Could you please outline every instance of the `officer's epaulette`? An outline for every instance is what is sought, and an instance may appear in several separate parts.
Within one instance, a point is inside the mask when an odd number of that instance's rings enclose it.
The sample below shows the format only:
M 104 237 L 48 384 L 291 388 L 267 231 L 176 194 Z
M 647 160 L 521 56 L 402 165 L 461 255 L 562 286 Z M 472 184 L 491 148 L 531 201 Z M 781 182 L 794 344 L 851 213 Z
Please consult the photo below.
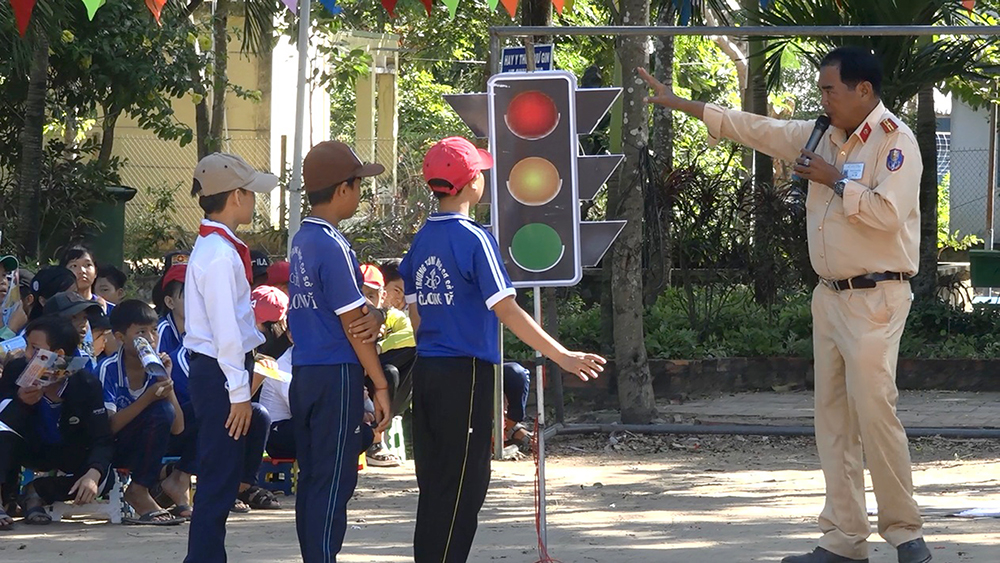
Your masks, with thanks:
M 886 133 L 890 133 L 898 129 L 898 124 L 891 118 L 887 118 L 880 122 L 880 125 Z

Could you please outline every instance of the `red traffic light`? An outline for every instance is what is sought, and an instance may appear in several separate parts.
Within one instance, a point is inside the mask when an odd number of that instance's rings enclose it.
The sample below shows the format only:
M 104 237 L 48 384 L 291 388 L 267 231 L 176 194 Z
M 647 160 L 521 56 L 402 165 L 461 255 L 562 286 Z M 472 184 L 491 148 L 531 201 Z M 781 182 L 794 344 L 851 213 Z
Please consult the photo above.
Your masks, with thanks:
M 553 132 L 559 123 L 560 116 L 556 104 L 548 95 L 536 90 L 529 90 L 516 95 L 509 104 L 504 119 L 510 131 L 520 138 L 531 141 L 541 139 Z

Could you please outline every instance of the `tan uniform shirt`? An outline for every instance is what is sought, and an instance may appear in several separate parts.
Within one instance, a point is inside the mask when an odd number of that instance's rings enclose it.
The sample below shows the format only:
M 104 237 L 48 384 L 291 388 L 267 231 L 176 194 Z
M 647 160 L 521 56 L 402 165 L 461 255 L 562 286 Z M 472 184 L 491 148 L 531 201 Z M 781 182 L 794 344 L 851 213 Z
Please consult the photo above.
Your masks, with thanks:
M 919 211 L 919 184 L 922 171 L 922 160 L 912 131 L 880 103 L 852 134 L 831 126 L 820 142 L 815 152 L 844 173 L 850 179 L 841 199 L 826 185 L 810 182 L 806 203 L 808 242 L 811 264 L 819 277 L 831 280 L 842 280 L 869 273 L 896 272 L 915 275 L 918 269 L 920 224 Z M 814 122 L 779 120 L 707 104 L 704 117 L 713 146 L 720 138 L 727 138 L 785 161 L 795 162 L 814 128 Z

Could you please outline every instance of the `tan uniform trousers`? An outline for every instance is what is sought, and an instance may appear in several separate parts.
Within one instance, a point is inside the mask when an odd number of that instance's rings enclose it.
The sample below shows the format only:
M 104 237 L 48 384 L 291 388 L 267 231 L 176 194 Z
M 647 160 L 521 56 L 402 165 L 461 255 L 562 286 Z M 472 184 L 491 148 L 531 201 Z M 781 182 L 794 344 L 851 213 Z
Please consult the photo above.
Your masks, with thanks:
M 884 281 L 874 288 L 837 291 L 821 283 L 814 291 L 812 305 L 815 366 L 815 432 L 826 488 L 825 506 L 818 519 L 823 534 L 819 546 L 844 558 L 863 559 L 868 557 L 869 520 L 866 509 L 863 454 L 870 473 L 878 508 L 878 532 L 893 547 L 922 536 L 922 520 L 914 498 L 907 438 L 896 413 L 898 393 L 895 380 L 899 344 L 911 303 L 910 282 Z

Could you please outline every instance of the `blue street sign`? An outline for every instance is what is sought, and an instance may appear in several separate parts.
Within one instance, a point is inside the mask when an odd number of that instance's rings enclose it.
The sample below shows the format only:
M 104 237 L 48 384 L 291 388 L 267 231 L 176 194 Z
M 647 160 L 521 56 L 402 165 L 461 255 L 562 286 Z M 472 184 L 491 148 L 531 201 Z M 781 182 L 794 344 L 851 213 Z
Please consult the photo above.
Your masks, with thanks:
M 514 72 L 522 72 L 527 71 L 527 67 L 526 50 L 522 45 L 521 47 L 506 47 L 502 50 L 501 73 Z M 553 69 L 553 44 L 534 45 L 535 65 L 535 70 L 542 71 L 548 71 Z

